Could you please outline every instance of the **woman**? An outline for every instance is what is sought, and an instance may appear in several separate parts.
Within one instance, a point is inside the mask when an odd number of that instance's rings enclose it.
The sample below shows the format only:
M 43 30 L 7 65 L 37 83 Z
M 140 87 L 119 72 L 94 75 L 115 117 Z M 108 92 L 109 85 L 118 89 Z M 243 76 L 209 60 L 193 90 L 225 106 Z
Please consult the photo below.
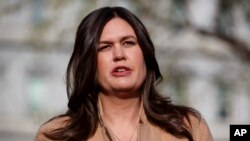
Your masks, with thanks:
M 105 7 L 96 10 L 85 17 L 80 24 L 77 30 L 76 38 L 73 52 L 67 70 L 67 90 L 69 99 L 68 106 L 68 111 L 63 115 L 54 118 L 41 126 L 37 134 L 36 141 L 43 141 L 61 140 L 70 141 L 83 141 L 87 140 L 92 141 L 212 141 L 212 139 L 208 126 L 196 110 L 190 108 L 172 104 L 170 99 L 161 97 L 156 90 L 156 82 L 162 78 L 155 56 L 153 44 L 144 26 L 137 17 L 127 10 L 120 7 Z

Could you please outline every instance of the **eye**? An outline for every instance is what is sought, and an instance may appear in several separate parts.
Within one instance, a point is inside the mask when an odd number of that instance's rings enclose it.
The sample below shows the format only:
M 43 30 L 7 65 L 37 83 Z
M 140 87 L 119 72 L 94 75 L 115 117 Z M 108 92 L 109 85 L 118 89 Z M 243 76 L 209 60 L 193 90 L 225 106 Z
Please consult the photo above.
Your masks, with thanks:
M 125 47 L 131 47 L 137 44 L 136 43 L 135 41 L 126 40 L 128 41 L 124 41 L 123 44 Z
M 111 49 L 111 45 L 107 44 L 103 45 L 100 45 L 98 49 L 98 51 L 105 51 L 109 49 L 110 47 Z

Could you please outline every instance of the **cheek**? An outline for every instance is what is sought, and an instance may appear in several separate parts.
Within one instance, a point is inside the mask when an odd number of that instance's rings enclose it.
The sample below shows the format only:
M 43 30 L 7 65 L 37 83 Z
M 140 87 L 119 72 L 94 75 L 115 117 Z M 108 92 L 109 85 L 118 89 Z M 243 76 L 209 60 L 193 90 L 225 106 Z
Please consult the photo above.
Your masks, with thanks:
M 112 61 L 112 52 L 109 51 L 107 52 L 98 53 L 97 58 L 97 66 L 99 66 L 103 68 L 103 67 L 108 66 L 109 66 L 111 61 Z
M 105 56 L 103 55 L 98 55 L 97 60 L 97 69 L 98 73 L 102 73 L 104 71 L 106 66 L 107 66 L 107 62 Z
M 108 61 L 108 58 L 104 56 L 106 55 L 99 55 L 97 59 L 97 77 L 98 83 L 102 82 L 105 77 L 106 74 L 108 73 L 110 64 Z

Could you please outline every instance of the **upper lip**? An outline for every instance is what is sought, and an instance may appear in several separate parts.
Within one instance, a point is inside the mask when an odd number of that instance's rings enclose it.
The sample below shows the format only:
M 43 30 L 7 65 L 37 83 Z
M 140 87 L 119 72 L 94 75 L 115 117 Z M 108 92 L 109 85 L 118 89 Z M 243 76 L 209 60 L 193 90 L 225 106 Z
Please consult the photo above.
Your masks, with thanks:
M 119 69 L 132 70 L 130 67 L 124 66 L 117 66 L 113 68 L 112 72 L 115 72 Z

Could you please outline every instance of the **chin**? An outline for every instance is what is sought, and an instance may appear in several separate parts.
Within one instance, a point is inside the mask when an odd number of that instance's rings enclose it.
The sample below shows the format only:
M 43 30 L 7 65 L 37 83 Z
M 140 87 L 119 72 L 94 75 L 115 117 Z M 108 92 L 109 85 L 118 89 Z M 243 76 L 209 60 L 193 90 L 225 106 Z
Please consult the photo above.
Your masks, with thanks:
M 138 96 L 140 95 L 129 92 L 121 91 L 118 93 L 116 93 L 117 97 L 121 98 L 122 99 L 126 99 L 140 97 Z
M 119 93 L 124 93 L 125 94 L 126 93 L 131 94 L 137 91 L 138 89 L 139 91 L 139 88 L 133 87 L 117 87 L 113 89 L 116 91 L 114 92 Z

